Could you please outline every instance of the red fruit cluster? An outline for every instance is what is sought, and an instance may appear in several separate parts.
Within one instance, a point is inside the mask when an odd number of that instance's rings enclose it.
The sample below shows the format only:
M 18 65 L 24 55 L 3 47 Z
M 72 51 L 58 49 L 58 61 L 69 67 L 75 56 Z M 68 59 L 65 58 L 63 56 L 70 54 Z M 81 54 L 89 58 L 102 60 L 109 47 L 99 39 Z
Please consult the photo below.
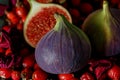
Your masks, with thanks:
M 118 65 L 114 64 L 111 69 L 109 69 L 107 73 L 110 79 L 115 80 L 120 80 L 120 67 Z
M 22 31 L 23 25 L 24 22 L 28 13 L 28 10 L 30 10 L 25 7 L 28 6 L 29 8 L 29 4 L 26 5 L 24 4 L 17 3 L 15 7 L 14 5 L 14 9 L 13 7 L 12 10 L 8 11 L 6 9 L 5 13 L 8 20 L 8 23 L 13 27 L 17 27 L 17 29 Z M 22 3 L 27 3 L 25 1 Z
M 97 60 L 95 59 L 91 61 L 90 62 L 89 64 L 91 65 L 87 68 L 89 69 L 81 75 L 80 80 L 120 80 L 120 66 L 117 65 L 114 60 L 106 59 L 101 59 Z

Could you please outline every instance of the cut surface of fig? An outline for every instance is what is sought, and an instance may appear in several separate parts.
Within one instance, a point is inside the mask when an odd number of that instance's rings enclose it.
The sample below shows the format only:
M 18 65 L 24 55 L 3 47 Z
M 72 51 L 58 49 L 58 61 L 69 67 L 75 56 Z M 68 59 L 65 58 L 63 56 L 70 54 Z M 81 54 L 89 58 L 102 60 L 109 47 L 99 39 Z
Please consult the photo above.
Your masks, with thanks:
M 33 0 L 30 1 L 31 7 L 31 9 L 25 22 L 24 27 L 24 35 L 25 39 L 30 46 L 35 47 L 37 43 L 41 38 L 43 35 L 44 35 L 55 26 L 56 21 L 53 15 L 55 14 L 53 13 L 59 13 L 65 15 L 66 19 L 67 18 L 71 23 L 72 21 L 71 17 L 68 11 L 63 7 L 57 4 L 49 3 L 47 4 L 39 3 Z

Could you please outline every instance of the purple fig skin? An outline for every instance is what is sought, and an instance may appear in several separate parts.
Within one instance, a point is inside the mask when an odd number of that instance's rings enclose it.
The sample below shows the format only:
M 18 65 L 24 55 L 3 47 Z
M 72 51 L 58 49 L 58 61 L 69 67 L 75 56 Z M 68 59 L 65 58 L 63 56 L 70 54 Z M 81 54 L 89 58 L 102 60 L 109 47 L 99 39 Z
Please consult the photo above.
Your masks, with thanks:
M 75 27 L 69 23 L 65 20 L 64 19 L 65 25 L 64 23 L 60 23 L 61 26 L 53 29 L 49 32 L 39 41 L 35 50 L 35 58 L 38 64 L 41 68 L 47 72 L 55 74 L 68 73 L 76 72 L 77 71 L 83 68 L 87 63 L 90 57 L 91 47 L 89 41 L 87 39 L 86 35 L 80 30 L 76 27 Z M 70 26 L 65 26 L 68 25 Z M 62 24 L 64 25 L 61 25 Z

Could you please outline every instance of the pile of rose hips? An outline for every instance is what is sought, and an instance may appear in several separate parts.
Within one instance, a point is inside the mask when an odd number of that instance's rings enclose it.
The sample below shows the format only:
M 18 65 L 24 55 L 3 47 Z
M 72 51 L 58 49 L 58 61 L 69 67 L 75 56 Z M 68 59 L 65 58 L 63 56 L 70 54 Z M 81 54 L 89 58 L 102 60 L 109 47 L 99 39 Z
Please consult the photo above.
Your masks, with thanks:
M 37 64 L 35 60 L 34 53 L 34 49 L 29 46 L 24 40 L 23 35 L 23 25 L 30 8 L 29 3 L 28 4 L 27 0 L 21 0 L 23 1 L 19 1 L 16 5 L 9 9 L 5 11 L 6 19 L 8 22 L 8 24 L 4 25 L 2 29 L 6 31 L 7 33 L 11 35 L 13 42 L 12 44 L 14 44 L 14 48 L 16 48 L 16 51 L 13 51 L 9 48 L 5 50 L 2 48 L 0 48 L 0 53 L 4 53 L 5 55 L 9 55 L 14 54 L 21 57 L 20 58 L 19 63 L 9 68 L 0 67 L 0 79 L 9 80 L 120 80 L 120 65 L 116 65 L 119 64 L 119 59 L 109 59 L 111 58 L 105 59 L 101 59 L 91 60 L 88 64 L 84 69 L 74 73 L 68 74 L 61 74 L 55 75 L 57 74 L 51 74 L 43 71 Z M 60 0 L 50 0 L 53 1 L 55 3 L 61 4 L 63 6 L 67 9 L 68 9 L 73 19 L 73 23 L 78 26 L 81 26 L 82 23 L 88 14 L 89 14 L 93 11 L 99 8 L 101 8 L 102 1 L 100 0 L 95 0 L 91 1 L 87 0 L 65 0 L 67 1 L 63 3 L 59 3 Z M 120 0 L 110 0 L 111 5 L 114 7 L 120 8 L 120 2 L 117 2 Z M 40 1 L 42 0 L 37 0 Z

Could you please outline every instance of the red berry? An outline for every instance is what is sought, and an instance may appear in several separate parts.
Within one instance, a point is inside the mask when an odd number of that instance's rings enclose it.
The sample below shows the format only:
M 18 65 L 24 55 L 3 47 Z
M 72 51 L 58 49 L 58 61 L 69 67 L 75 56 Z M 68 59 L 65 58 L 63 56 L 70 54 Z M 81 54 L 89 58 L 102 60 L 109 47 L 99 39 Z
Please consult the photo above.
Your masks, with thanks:
M 26 18 L 26 16 L 23 16 L 22 18 L 22 22 L 25 22 Z
M 22 20 L 22 22 L 24 22 L 26 18 L 27 14 L 27 11 L 25 7 L 23 6 L 17 6 L 16 9 L 16 13 Z
M 88 14 L 93 11 L 93 8 L 91 4 L 86 2 L 82 3 L 80 5 L 80 11 L 85 14 Z
M 113 80 L 120 80 L 120 67 L 116 65 L 112 65 L 114 66 L 112 68 L 108 70 L 108 76 Z
M 81 0 L 71 0 L 72 5 L 76 7 L 78 7 L 80 4 Z
M 71 8 L 70 11 L 70 13 L 73 19 L 73 23 L 75 24 L 79 24 L 78 23 L 80 19 L 80 14 L 79 10 L 75 8 Z
M 74 78 L 74 74 L 58 74 L 58 78 L 61 80 L 70 80 Z
M 17 25 L 17 29 L 20 31 L 24 30 L 23 29 L 23 22 L 19 22 Z
M 80 18 L 80 13 L 78 9 L 72 8 L 70 10 L 70 14 L 75 18 Z
M 8 11 L 5 12 L 7 17 L 10 21 L 11 23 L 15 25 L 19 22 L 19 18 L 14 11 L 6 12 Z
M 22 18 L 27 16 L 27 11 L 24 6 L 17 6 L 16 9 L 16 14 L 20 17 Z
M 80 80 L 94 80 L 94 77 L 91 75 L 93 74 L 91 74 L 87 72 L 83 74 L 80 78 Z
M 38 69 L 34 71 L 32 75 L 32 80 L 47 80 L 48 74 L 42 70 L 40 69 Z
M 25 57 L 24 57 L 22 65 L 24 66 L 22 67 L 29 67 L 27 68 L 32 67 L 33 67 L 35 62 L 34 55 L 30 55 Z
M 0 76 L 1 78 L 5 78 L 6 79 L 11 77 L 11 69 L 7 68 L 0 68 Z
M 113 5 L 117 5 L 120 1 L 118 0 L 110 0 L 111 4 Z
M 40 69 L 40 68 L 36 62 L 34 65 L 34 70 L 36 70 Z
M 28 80 L 32 78 L 31 75 L 32 77 L 32 73 L 33 73 L 31 68 L 24 68 L 21 72 L 21 76 L 22 80 Z
M 22 56 L 26 56 L 30 54 L 28 53 L 30 53 L 28 48 L 24 47 L 26 48 L 24 48 L 20 50 L 20 55 Z
M 20 72 L 18 71 L 12 71 L 11 76 L 12 80 L 20 80 L 21 76 Z

